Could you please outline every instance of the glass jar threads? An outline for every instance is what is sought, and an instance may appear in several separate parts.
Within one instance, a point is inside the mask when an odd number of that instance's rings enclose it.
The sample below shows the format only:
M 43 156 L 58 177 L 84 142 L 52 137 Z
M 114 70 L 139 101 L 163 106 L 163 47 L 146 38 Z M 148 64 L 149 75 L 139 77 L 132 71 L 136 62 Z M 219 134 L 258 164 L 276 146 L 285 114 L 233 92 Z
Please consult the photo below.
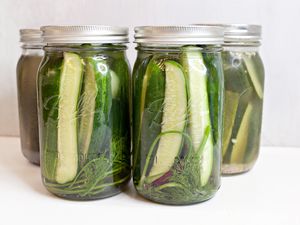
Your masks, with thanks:
M 129 105 L 130 71 L 125 51 L 128 40 L 128 32 L 127 28 L 104 26 L 94 26 L 46 26 L 41 28 L 45 45 L 45 54 L 39 72 L 38 80 L 39 122 L 41 146 L 41 162 L 43 182 L 49 191 L 63 198 L 84 200 L 104 198 L 119 193 L 121 189 L 130 179 L 130 124 Z
M 17 68 L 17 83 L 18 99 L 19 119 L 20 131 L 21 149 L 23 154 L 31 163 L 38 164 L 40 163 L 39 148 L 38 122 L 37 109 L 37 104 L 36 81 L 38 68 L 42 58 L 43 54 L 42 48 L 41 31 L 37 29 L 20 29 L 20 42 L 22 42 L 22 54 L 18 61 Z
M 224 73 L 225 85 L 224 118 L 223 149 L 223 159 L 222 172 L 225 174 L 234 174 L 244 172 L 250 170 L 256 161 L 259 152 L 262 116 L 264 81 L 264 67 L 258 51 L 260 45 L 261 33 L 261 27 L 257 25 L 234 25 L 224 25 L 225 30 L 224 45 L 224 52 L 222 53 Z
M 179 205 L 197 203 L 211 198 L 218 189 L 220 184 L 221 156 L 221 133 L 223 93 L 223 79 L 221 55 L 221 46 L 223 42 L 223 28 L 219 27 L 199 26 L 184 26 L 150 27 L 135 28 L 135 40 L 137 44 L 138 56 L 135 63 L 133 73 L 133 178 L 135 187 L 139 194 L 150 200 L 162 203 Z

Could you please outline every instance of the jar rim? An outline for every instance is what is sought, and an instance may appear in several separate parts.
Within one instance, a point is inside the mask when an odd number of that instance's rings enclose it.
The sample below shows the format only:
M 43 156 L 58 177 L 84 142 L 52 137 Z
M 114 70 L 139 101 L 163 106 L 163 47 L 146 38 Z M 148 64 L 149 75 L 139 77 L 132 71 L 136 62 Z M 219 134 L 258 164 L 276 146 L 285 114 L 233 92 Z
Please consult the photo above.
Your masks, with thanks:
M 170 44 L 178 45 L 189 44 L 193 44 L 214 45 L 223 44 L 224 38 L 224 28 L 219 26 L 207 26 L 205 25 L 201 26 L 189 25 L 187 26 L 143 26 L 135 27 L 134 32 L 135 30 L 135 43 L 156 44 L 163 44 L 161 45 Z
M 244 45 L 258 46 L 261 44 L 262 28 L 262 26 L 257 24 L 234 24 L 236 23 L 230 24 L 213 23 L 211 24 L 206 24 L 204 25 L 211 26 L 222 26 L 224 29 L 224 45 L 231 45 L 242 44 L 240 45 L 246 44 Z M 200 26 L 204 24 L 194 24 Z
M 47 26 L 43 26 L 41 27 L 43 42 L 46 44 L 52 43 L 50 44 L 74 43 L 108 43 L 106 44 L 114 43 L 112 44 L 119 43 L 128 43 L 128 27 L 122 27 L 103 25 L 49 25 Z
M 224 26 L 225 30 L 224 37 L 225 44 L 228 43 L 228 44 L 241 43 L 247 43 L 253 45 L 259 45 L 261 44 L 261 40 L 262 28 L 260 25 L 248 24 L 225 24 Z
M 24 28 L 19 30 L 20 38 L 20 42 L 24 44 L 25 45 L 42 45 L 42 31 L 41 33 L 40 29 L 28 28 Z

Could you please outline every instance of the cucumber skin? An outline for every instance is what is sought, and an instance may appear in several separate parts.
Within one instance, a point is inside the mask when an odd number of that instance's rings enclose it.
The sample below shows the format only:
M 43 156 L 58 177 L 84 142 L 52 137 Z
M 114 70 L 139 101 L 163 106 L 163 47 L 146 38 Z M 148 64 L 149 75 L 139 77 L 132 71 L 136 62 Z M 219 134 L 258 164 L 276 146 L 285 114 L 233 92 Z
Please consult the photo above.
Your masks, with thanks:
M 224 101 L 225 99 L 224 104 L 227 107 L 224 107 L 224 114 L 226 117 L 224 116 L 224 122 L 223 120 L 224 129 L 223 127 L 224 133 L 223 131 L 222 148 L 222 156 L 224 156 L 225 155 L 229 145 L 231 137 L 232 131 L 236 117 L 236 113 L 238 108 L 239 102 L 239 97 L 240 99 L 239 93 L 228 91 L 225 92 Z
M 80 168 L 83 168 L 86 162 L 92 136 L 94 124 L 95 110 L 96 102 L 99 102 L 96 99 L 98 90 L 95 73 L 94 64 L 90 62 L 89 58 L 85 59 L 84 58 L 85 70 L 83 77 L 83 86 L 80 99 L 79 106 L 79 115 L 80 122 L 79 120 L 78 140 L 79 160 Z
M 247 164 L 253 164 L 256 160 L 258 156 L 259 152 L 260 142 L 261 131 L 262 121 L 262 117 L 263 101 L 257 95 L 252 101 L 253 106 L 254 104 L 255 110 L 253 114 L 252 114 L 250 127 L 248 140 L 246 154 L 244 158 L 244 163 Z
M 96 87 L 95 106 L 93 114 L 93 125 L 91 133 L 90 141 L 87 153 L 84 152 L 84 149 L 79 149 L 80 157 L 80 165 L 84 166 L 86 162 L 96 158 L 105 151 L 103 144 L 106 142 L 105 136 L 109 126 L 108 121 L 111 105 L 110 80 L 109 68 L 106 62 L 102 60 L 98 60 L 92 57 L 88 57 L 84 59 L 87 68 L 88 65 L 94 74 L 95 82 Z M 85 89 L 81 94 L 81 100 L 84 100 L 83 96 L 85 93 Z M 98 67 L 102 68 L 103 72 L 99 71 Z M 85 110 L 81 108 L 81 113 Z M 82 101 L 80 106 L 83 106 Z M 80 120 L 80 125 L 81 124 L 82 120 Z M 86 135 L 85 133 L 81 135 Z M 78 139 L 81 140 L 81 138 Z
M 226 152 L 223 157 L 223 163 L 230 163 L 231 154 L 232 152 L 233 144 L 231 140 L 232 138 L 236 138 L 239 128 L 241 122 L 244 114 L 246 110 L 249 100 L 251 97 L 253 93 L 252 89 L 248 91 L 245 94 L 240 97 L 238 106 L 236 114 L 237 115 L 235 120 L 234 122 L 234 126 L 233 126 L 231 135 L 228 147 L 227 148 Z M 224 132 L 226 132 L 225 130 Z
M 118 147 L 114 149 L 112 146 L 111 148 L 113 159 L 117 156 L 122 158 L 123 166 L 123 171 L 117 175 L 116 180 L 122 179 L 127 176 L 132 172 L 130 167 L 131 163 L 130 157 L 131 153 L 131 115 L 130 117 L 131 112 L 130 107 L 131 91 L 130 87 L 131 83 L 130 76 L 130 67 L 128 62 L 123 55 L 118 56 L 120 57 L 115 57 L 111 65 L 111 68 L 115 73 L 119 80 L 119 87 L 118 94 L 112 98 L 112 104 L 110 116 L 110 125 L 112 129 L 112 145 Z M 117 164 L 113 163 L 113 171 Z M 121 145 L 117 144 L 121 142 Z
M 46 54 L 42 62 L 39 70 L 38 83 L 38 108 L 39 128 L 41 156 L 41 166 L 42 174 L 44 178 L 50 181 L 55 181 L 56 167 L 57 159 L 58 155 L 57 150 L 57 127 L 58 123 L 57 119 L 58 115 L 58 105 L 60 76 L 63 59 L 62 55 L 50 56 Z
M 242 54 L 243 63 L 247 69 L 248 73 L 248 77 L 251 84 L 254 90 L 255 90 L 256 96 L 262 100 L 263 99 L 264 89 L 264 70 L 263 63 L 258 53 L 256 52 L 247 52 Z M 251 74 L 250 72 L 250 68 L 246 66 L 250 66 L 255 74 Z
M 223 122 L 223 113 L 224 91 L 224 80 L 223 69 L 220 62 L 222 62 L 221 54 L 217 53 L 203 53 L 203 59 L 205 64 L 207 68 L 208 77 L 207 86 L 209 98 L 209 102 L 210 114 L 212 129 L 214 140 L 215 148 L 221 148 L 222 132 Z
M 160 133 L 166 133 L 172 131 L 167 127 L 171 125 L 172 129 L 179 132 L 184 132 L 186 126 L 187 106 L 187 96 L 185 78 L 182 66 L 177 62 L 173 60 L 167 60 L 163 62 L 165 67 L 164 75 L 166 76 L 161 76 L 160 79 L 155 77 L 151 77 L 152 79 L 161 80 L 158 84 L 153 83 L 153 90 L 148 89 L 152 99 L 153 97 L 153 93 L 163 90 L 163 93 L 158 93 L 162 96 L 155 96 L 158 100 L 153 99 L 152 105 L 155 102 L 158 106 L 155 107 L 155 113 L 149 122 L 151 121 L 150 129 L 154 130 L 151 125 L 157 123 L 157 127 L 160 128 Z M 181 152 L 183 143 L 183 139 L 182 134 L 175 134 L 175 133 L 160 138 L 157 148 L 153 155 L 151 170 L 149 172 L 149 180 L 154 180 L 169 172 L 176 160 L 176 156 L 177 158 Z M 178 84 L 183 86 L 182 93 L 179 97 L 183 97 L 185 102 L 181 103 L 184 107 L 182 108 L 175 107 L 179 110 L 176 112 L 172 111 L 172 116 L 168 115 L 167 110 L 170 114 L 170 108 L 168 111 L 165 105 L 170 104 L 168 101 L 172 95 L 166 95 L 166 93 L 172 91 L 172 89 L 167 89 L 168 83 L 170 86 L 171 82 L 167 83 L 168 78 L 175 75 L 174 73 L 171 75 L 168 74 L 168 68 L 177 70 L 177 73 L 181 74 L 182 81 Z M 168 151 L 168 156 L 166 159 L 163 153 L 165 153 L 168 148 L 167 144 L 178 144 L 176 155 Z M 172 163 L 167 170 L 162 170 L 164 167 L 164 165 L 168 165 L 168 158 L 172 158 Z M 168 122 L 172 117 L 176 119 L 176 124 Z M 154 164 L 154 160 L 157 156 L 157 164 Z M 167 115 L 166 120 L 164 120 L 164 115 Z M 147 132 L 148 138 L 149 140 L 149 132 Z M 152 144 L 154 140 L 159 134 L 152 140 Z M 176 139 L 178 139 L 179 143 L 176 143 Z M 156 120 L 161 121 L 158 124 Z M 175 106 L 171 104 L 171 108 Z M 178 121 L 178 115 L 180 119 Z M 175 125 L 178 128 L 174 128 Z M 181 113 L 182 109 L 184 111 Z M 160 148 L 162 145 L 162 149 Z M 163 158 L 164 160 L 160 159 Z
M 142 171 L 141 171 L 144 165 L 141 165 L 141 154 L 140 147 L 141 141 L 140 136 L 141 128 L 140 130 L 141 122 L 141 112 L 140 108 L 143 79 L 147 69 L 148 64 L 152 57 L 153 56 L 144 56 L 143 54 L 139 54 L 134 66 L 133 70 L 132 81 L 132 116 L 133 120 L 132 121 L 133 147 L 132 151 L 133 151 L 133 158 L 132 162 L 133 172 L 133 181 L 137 184 L 141 175 Z
M 112 102 L 111 87 L 111 79 L 109 71 L 109 67 L 105 61 L 96 59 L 91 57 L 87 58 L 87 60 L 94 68 L 95 81 L 97 88 L 97 92 L 95 100 L 95 107 L 94 118 L 93 129 L 91 137 L 91 141 L 89 145 L 86 162 L 99 157 L 100 155 L 105 153 L 108 154 L 109 152 L 108 146 L 106 144 L 110 136 L 107 132 L 109 131 L 109 116 L 111 109 Z M 102 71 L 98 70 L 99 67 L 107 67 Z
M 165 90 L 165 74 L 163 70 L 157 65 L 156 61 L 159 58 L 152 58 L 147 66 L 146 74 L 143 76 L 144 80 L 146 75 L 149 76 L 145 87 L 141 87 L 146 89 L 145 99 L 140 101 L 143 102 L 144 100 L 144 106 L 143 110 L 139 116 L 142 116 L 141 120 L 140 135 L 140 146 L 138 150 L 140 155 L 139 164 L 140 170 L 143 170 L 148 153 L 151 145 L 157 136 L 161 133 L 162 113 L 162 109 L 164 100 Z M 157 145 L 151 157 L 150 163 L 147 169 L 146 174 L 148 174 L 152 167 L 153 161 L 155 157 L 157 149 Z M 142 173 L 142 171 L 137 172 Z
M 253 104 L 249 103 L 246 109 L 240 124 L 236 137 L 236 141 L 233 146 L 231 154 L 230 163 L 235 164 L 239 164 L 243 163 L 247 150 L 248 140 L 250 135 L 249 134 L 250 126 L 251 122 L 251 118 L 253 115 Z
M 95 76 L 95 81 L 97 88 L 97 94 L 95 100 L 95 109 L 92 135 L 87 156 L 86 162 L 94 159 L 104 154 L 109 158 L 118 153 L 111 151 L 116 151 L 124 156 L 124 161 L 125 159 L 130 166 L 130 127 L 129 104 L 130 95 L 128 86 L 131 78 L 129 76 L 130 72 L 128 63 L 123 54 L 116 55 L 115 53 L 114 57 L 110 57 L 106 60 L 91 57 L 87 57 L 85 60 L 93 67 Z M 118 91 L 116 92 L 116 96 L 112 96 L 112 79 L 111 74 L 113 73 L 119 81 Z M 118 145 L 111 142 L 119 142 L 121 139 L 126 142 L 118 149 L 111 149 L 111 146 L 115 146 Z M 98 69 L 106 67 L 106 72 Z
M 209 104 L 211 124 L 212 131 L 213 137 L 213 153 L 214 155 L 213 160 L 213 164 L 212 168 L 211 177 L 217 177 L 221 170 L 222 160 L 222 148 L 223 138 L 224 116 L 224 100 L 225 96 L 224 85 L 224 76 L 222 62 L 222 56 L 220 52 L 216 53 L 203 53 L 203 59 L 206 66 L 208 75 L 207 86 L 209 100 Z M 213 185 L 217 187 L 220 186 L 220 178 L 216 178 L 212 179 Z
M 211 108 L 209 91 L 208 86 L 208 76 L 210 75 L 208 72 L 209 68 L 205 65 L 205 61 L 203 55 L 200 48 L 192 46 L 187 46 L 182 49 L 181 60 L 183 66 L 185 71 L 188 82 L 189 109 L 191 109 L 189 113 L 190 117 L 189 125 L 188 129 L 194 145 L 194 150 L 197 151 L 202 140 L 198 140 L 200 135 L 201 139 L 205 136 L 204 135 L 206 127 L 208 126 L 213 128 L 211 117 L 212 113 L 214 117 L 214 111 L 212 112 L 210 111 L 215 110 Z M 201 162 L 199 162 L 200 166 L 201 186 L 205 186 L 208 182 L 212 174 L 215 156 L 214 151 L 214 141 L 213 132 L 211 132 L 201 154 Z M 209 115 L 197 114 L 200 109 L 202 113 L 208 111 Z M 204 69 L 200 67 L 204 65 L 206 71 L 202 71 L 199 73 L 198 69 Z M 202 91 L 195 93 L 196 89 L 200 89 Z M 191 76 L 194 74 L 199 75 L 199 77 Z M 202 108 L 193 109 L 195 106 Z M 195 122 L 195 116 L 198 116 L 198 118 Z M 195 72 L 194 67 L 198 66 Z M 199 117 L 203 118 L 199 121 Z M 193 92 L 193 98 L 192 95 L 192 90 Z M 219 130 L 217 127 L 217 131 Z

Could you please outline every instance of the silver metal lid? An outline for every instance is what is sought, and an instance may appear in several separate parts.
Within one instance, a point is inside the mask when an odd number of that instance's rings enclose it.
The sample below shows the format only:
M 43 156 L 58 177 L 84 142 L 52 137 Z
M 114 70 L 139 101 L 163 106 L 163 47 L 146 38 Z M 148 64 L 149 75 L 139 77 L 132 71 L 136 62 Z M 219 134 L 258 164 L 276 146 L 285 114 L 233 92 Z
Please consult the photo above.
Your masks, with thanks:
M 99 25 L 79 25 L 77 26 L 45 26 L 41 27 L 43 42 L 49 44 L 73 43 L 113 43 L 111 44 L 118 43 L 128 43 L 128 28 L 123 27 L 119 27 Z
M 20 36 L 20 42 L 25 43 L 23 44 L 36 45 L 42 45 L 42 36 L 41 38 L 42 32 L 38 29 L 21 29 L 19 30 Z
M 262 29 L 260 25 L 239 24 L 224 24 L 225 31 L 224 34 L 224 40 L 225 44 L 229 44 L 242 43 L 253 45 L 260 45 L 261 41 L 261 37 Z
M 193 25 L 200 26 L 220 26 L 224 28 L 224 44 L 227 45 L 234 45 L 239 44 L 246 45 L 259 46 L 261 43 L 261 31 L 262 29 L 260 25 L 240 24 L 195 24 Z
M 224 37 L 224 28 L 216 26 L 208 26 L 202 25 L 204 26 L 141 26 L 135 28 L 135 43 L 156 44 L 180 45 L 185 44 L 197 44 L 212 45 L 216 45 L 223 44 Z

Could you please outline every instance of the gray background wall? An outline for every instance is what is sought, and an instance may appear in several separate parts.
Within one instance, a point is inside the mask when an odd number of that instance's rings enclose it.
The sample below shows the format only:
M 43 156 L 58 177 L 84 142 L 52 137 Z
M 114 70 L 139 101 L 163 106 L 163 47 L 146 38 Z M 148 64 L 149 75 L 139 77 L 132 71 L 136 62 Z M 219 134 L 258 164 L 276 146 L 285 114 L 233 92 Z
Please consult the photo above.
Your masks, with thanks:
M 300 1 L 294 0 L 277 1 L 273 0 L 229 0 L 225 1 L 207 0 L 107 0 L 0 0 L 0 135 L 18 135 L 18 120 L 16 91 L 15 68 L 20 52 L 18 40 L 18 29 L 25 27 L 37 27 L 41 25 L 58 24 L 102 24 L 128 26 L 132 29 L 135 25 L 160 25 L 216 22 L 257 23 L 263 25 L 263 45 L 261 49 L 261 54 L 264 60 L 266 72 L 265 101 L 262 139 L 264 145 L 300 146 L 300 133 L 298 129 L 300 125 L 300 76 L 299 72 L 300 58 L 299 54 L 300 38 L 299 24 L 300 18 Z M 134 45 L 130 44 L 128 54 L 131 64 L 133 64 L 135 56 Z

